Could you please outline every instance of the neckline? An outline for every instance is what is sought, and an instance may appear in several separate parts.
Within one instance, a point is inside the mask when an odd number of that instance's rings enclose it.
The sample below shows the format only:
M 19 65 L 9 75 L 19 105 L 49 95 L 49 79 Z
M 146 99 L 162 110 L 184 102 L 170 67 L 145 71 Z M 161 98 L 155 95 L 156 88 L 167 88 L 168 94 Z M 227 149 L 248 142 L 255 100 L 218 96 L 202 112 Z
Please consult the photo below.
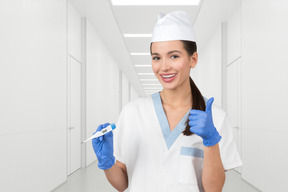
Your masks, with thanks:
M 163 136 L 165 140 L 167 148 L 170 149 L 179 136 L 184 130 L 186 126 L 185 123 L 188 117 L 190 110 L 188 110 L 184 116 L 182 118 L 177 124 L 175 128 L 171 131 L 170 128 L 167 117 L 164 111 L 163 105 L 162 105 L 160 93 L 159 92 L 154 94 L 153 93 L 152 97 L 156 114 L 157 114 L 159 124 L 161 128 Z

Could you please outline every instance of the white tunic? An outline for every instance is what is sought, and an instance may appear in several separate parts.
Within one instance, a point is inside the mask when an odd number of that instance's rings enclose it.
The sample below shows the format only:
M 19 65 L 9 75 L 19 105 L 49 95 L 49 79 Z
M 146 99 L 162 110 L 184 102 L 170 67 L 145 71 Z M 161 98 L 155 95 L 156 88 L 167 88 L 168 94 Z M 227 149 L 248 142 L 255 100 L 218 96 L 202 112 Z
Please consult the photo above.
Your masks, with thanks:
M 161 101 L 160 94 L 156 93 L 146 98 L 140 98 L 133 101 L 124 107 L 119 117 L 114 134 L 114 154 L 116 159 L 126 165 L 128 176 L 128 183 L 129 187 L 127 191 L 134 192 L 159 192 L 163 191 L 168 192 L 194 192 L 203 191 L 202 187 L 201 178 L 203 163 L 204 146 L 202 138 L 194 134 L 190 136 L 184 136 L 182 133 L 186 127 L 185 123 L 189 114 L 189 110 L 185 115 L 171 133 L 169 126 Z M 228 121 L 226 114 L 221 108 L 213 104 L 212 109 L 213 121 L 222 138 L 219 144 L 221 158 L 225 171 L 243 165 L 239 157 L 236 146 L 233 140 L 233 136 L 231 126 Z

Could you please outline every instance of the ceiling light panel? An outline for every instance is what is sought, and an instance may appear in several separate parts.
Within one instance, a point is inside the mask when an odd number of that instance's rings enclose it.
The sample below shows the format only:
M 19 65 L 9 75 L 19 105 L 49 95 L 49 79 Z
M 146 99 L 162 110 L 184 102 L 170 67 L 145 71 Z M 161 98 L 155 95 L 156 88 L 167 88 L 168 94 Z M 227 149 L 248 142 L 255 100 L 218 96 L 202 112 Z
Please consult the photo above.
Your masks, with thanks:
M 124 37 L 152 37 L 152 34 L 124 34 Z
M 146 64 L 148 65 L 135 65 L 135 67 L 139 67 L 139 68 L 143 67 L 147 67 L 151 68 L 153 66 L 150 64 Z
M 141 82 L 157 82 L 159 80 L 157 79 L 140 79 Z
M 157 83 L 158 82 L 151 83 L 153 82 L 149 83 L 145 83 L 147 82 L 141 84 L 143 88 L 144 87 L 153 87 L 162 88 L 162 85 Z
M 150 53 L 129 53 L 133 56 L 145 56 L 150 55 Z
M 151 90 L 147 91 L 143 91 L 146 93 L 155 93 L 160 91 L 162 90 Z
M 163 88 L 155 87 L 145 87 L 142 89 L 147 90 L 161 90 Z
M 159 5 L 163 6 L 168 5 L 199 5 L 200 0 L 165 0 L 111 0 L 113 6 L 114 5 L 120 5 L 125 6 L 134 5 L 154 5 L 152 6 Z
M 162 90 L 144 90 L 144 93 L 153 93 L 161 91 Z
M 154 73 L 138 73 L 139 76 L 152 75 L 154 75 Z

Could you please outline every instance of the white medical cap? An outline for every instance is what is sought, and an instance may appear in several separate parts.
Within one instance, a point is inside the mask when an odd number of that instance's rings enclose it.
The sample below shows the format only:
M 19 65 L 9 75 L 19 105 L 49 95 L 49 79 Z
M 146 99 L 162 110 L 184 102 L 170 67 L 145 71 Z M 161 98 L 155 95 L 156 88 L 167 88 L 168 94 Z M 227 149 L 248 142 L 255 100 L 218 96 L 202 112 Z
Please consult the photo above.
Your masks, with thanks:
M 176 40 L 184 40 L 196 42 L 195 36 L 192 24 L 189 19 L 189 18 L 188 14 L 184 11 L 174 11 L 166 15 L 162 13 L 158 13 L 158 20 L 154 28 L 151 42 L 169 41 Z

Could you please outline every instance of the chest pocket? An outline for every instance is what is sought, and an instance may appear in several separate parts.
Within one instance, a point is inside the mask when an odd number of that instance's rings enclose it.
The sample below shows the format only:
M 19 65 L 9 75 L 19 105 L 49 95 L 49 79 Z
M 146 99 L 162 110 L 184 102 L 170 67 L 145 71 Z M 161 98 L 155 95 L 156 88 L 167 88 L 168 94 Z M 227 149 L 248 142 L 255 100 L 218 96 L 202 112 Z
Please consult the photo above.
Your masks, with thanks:
M 179 170 L 178 181 L 181 185 L 182 184 L 198 185 L 201 192 L 202 184 L 201 180 L 203 164 L 204 151 L 201 149 L 190 147 L 181 147 L 179 162 Z

